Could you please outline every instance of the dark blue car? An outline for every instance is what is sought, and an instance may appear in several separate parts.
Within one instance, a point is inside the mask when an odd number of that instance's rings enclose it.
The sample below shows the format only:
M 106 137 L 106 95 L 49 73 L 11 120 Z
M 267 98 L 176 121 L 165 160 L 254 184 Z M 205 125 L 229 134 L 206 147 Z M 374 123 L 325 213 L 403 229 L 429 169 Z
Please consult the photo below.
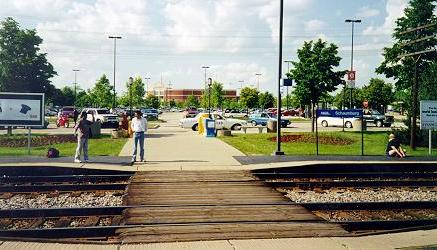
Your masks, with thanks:
M 159 114 L 158 110 L 152 108 L 150 109 L 145 109 L 141 110 L 143 114 L 143 117 L 146 117 L 148 119 L 158 119 Z
M 277 120 L 277 119 L 276 115 L 264 112 L 260 113 L 252 114 L 249 116 L 248 122 L 255 126 L 259 125 L 266 126 L 269 120 Z M 290 121 L 285 119 L 281 119 L 281 127 L 287 127 L 290 123 Z

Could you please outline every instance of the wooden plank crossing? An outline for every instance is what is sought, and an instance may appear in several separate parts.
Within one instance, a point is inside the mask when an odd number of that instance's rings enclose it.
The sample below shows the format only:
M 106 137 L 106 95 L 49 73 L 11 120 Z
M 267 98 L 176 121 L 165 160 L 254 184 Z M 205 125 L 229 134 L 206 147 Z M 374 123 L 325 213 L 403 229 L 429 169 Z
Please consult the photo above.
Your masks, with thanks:
M 293 204 L 280 193 L 269 187 L 259 180 L 248 171 L 158 171 L 156 172 L 139 172 L 133 177 L 128 189 L 128 194 L 124 200 L 124 205 L 139 206 L 125 210 L 122 224 L 131 226 L 117 231 L 123 243 L 146 243 L 184 241 L 241 239 L 328 236 L 340 236 L 349 234 L 338 225 L 326 222 L 313 214 L 303 207 Z

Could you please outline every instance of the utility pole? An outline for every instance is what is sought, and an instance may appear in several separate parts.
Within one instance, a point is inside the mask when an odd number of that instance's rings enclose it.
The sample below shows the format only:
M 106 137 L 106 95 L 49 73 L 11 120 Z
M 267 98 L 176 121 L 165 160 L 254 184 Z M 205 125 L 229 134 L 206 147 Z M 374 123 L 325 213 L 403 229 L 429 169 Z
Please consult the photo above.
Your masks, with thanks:
M 122 37 L 120 36 L 110 36 L 107 38 L 112 39 L 113 39 L 114 43 L 113 56 L 113 106 L 111 107 L 115 108 L 116 106 L 116 43 L 117 39 L 122 39 Z
M 358 19 L 352 20 L 353 19 L 348 19 L 344 21 L 347 23 L 351 23 L 352 28 L 351 39 L 351 66 L 350 71 L 353 71 L 353 63 L 354 45 L 354 24 L 357 23 L 361 23 L 362 21 Z M 353 106 L 353 87 L 351 83 L 350 90 L 350 107 L 352 110 Z
M 289 86 L 286 86 L 286 107 L 288 111 L 289 109 Z M 290 72 L 290 63 L 292 63 L 292 61 L 290 60 L 286 60 L 283 62 L 287 63 L 287 74 L 291 73 Z
M 284 1 L 280 0 L 280 10 L 279 37 L 279 47 L 278 80 L 278 95 L 277 106 L 278 110 L 277 115 L 277 139 L 276 137 L 277 144 L 277 148 L 275 152 L 274 151 L 274 155 L 284 155 L 284 153 L 281 149 L 281 97 L 281 93 L 282 71 L 282 59 L 283 27 L 283 9 Z
M 148 77 L 145 77 L 146 83 L 146 96 L 148 96 L 149 88 L 149 80 L 152 78 Z
M 257 78 L 257 90 L 259 91 L 260 90 L 259 86 L 260 76 L 262 76 L 262 74 L 261 73 L 257 73 L 255 74 Z
M 398 59 L 401 59 L 411 57 L 413 58 L 415 64 L 414 73 L 414 83 L 412 87 L 412 117 L 410 133 L 410 146 L 414 151 L 416 148 L 416 143 L 417 119 L 418 103 L 419 81 L 419 72 L 418 65 L 419 65 L 423 55 L 433 52 L 437 54 L 437 47 L 432 49 L 429 48 L 421 51 L 417 51 L 405 54 L 398 56 Z M 427 40 L 436 38 L 436 34 L 429 36 L 419 38 L 419 31 L 432 27 L 437 25 L 437 23 L 433 23 L 406 30 L 406 31 L 399 33 L 399 35 L 402 35 L 414 32 L 416 33 L 415 39 L 400 45 L 403 47 L 416 44 Z
M 211 68 L 208 66 L 202 66 L 202 67 L 204 70 L 204 90 L 208 89 L 207 88 L 207 69 Z
M 72 106 L 76 106 L 77 94 L 77 72 L 81 71 L 78 69 L 73 69 L 74 75 L 74 105 Z

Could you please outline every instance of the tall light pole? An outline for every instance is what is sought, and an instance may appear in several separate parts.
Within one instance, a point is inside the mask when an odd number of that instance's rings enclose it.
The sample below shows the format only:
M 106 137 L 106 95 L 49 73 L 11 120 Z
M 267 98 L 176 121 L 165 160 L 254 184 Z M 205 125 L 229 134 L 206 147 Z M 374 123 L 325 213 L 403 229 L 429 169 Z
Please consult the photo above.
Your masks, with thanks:
M 202 69 L 204 69 L 204 90 L 206 90 L 207 86 L 207 69 L 211 68 L 208 66 L 202 66 Z
M 211 90 L 212 82 L 212 78 L 208 78 L 208 110 L 209 118 L 211 118 Z
M 288 111 L 289 108 L 289 86 L 286 86 L 286 107 Z M 290 60 L 286 60 L 283 62 L 287 63 L 287 74 L 291 73 L 290 72 L 290 63 L 292 63 L 292 61 Z
M 120 36 L 108 36 L 109 39 L 113 39 L 114 41 L 113 59 L 113 106 L 111 107 L 115 108 L 116 104 L 116 69 L 116 43 L 117 39 L 122 39 L 122 37 Z
M 149 80 L 152 78 L 150 77 L 146 77 L 144 78 L 146 81 L 146 96 L 148 95 L 149 89 L 148 91 L 149 87 Z
M 78 69 L 73 69 L 74 75 L 74 106 L 76 105 L 77 95 L 77 72 L 81 71 Z
M 283 0 L 280 0 L 280 14 L 279 35 L 279 53 L 278 74 L 278 95 L 277 106 L 278 110 L 277 115 L 277 147 L 276 152 L 275 150 L 274 155 L 284 155 L 284 152 L 281 151 L 281 98 L 281 91 L 282 69 L 282 56 L 283 24 Z
M 351 66 L 350 71 L 353 71 L 353 62 L 354 44 L 354 24 L 357 23 L 361 23 L 362 21 L 358 19 L 348 19 L 344 21 L 347 23 L 351 23 L 352 30 L 351 37 L 351 45 L 352 43 L 351 50 Z M 354 87 L 350 86 L 351 87 L 350 92 L 350 108 L 352 108 L 353 100 L 353 88 Z
M 131 77 L 129 77 L 129 102 L 130 110 L 129 114 L 130 114 L 132 120 L 132 90 L 133 78 Z
M 256 73 L 255 75 L 257 78 L 257 90 L 259 91 L 260 90 L 259 86 L 260 76 L 263 74 L 259 73 Z

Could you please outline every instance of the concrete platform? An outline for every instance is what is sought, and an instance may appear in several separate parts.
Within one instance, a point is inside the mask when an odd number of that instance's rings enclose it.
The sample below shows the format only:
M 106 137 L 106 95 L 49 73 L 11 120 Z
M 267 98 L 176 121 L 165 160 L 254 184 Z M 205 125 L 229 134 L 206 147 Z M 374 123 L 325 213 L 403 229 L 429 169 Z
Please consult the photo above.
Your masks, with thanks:
M 334 250 L 367 249 L 377 250 L 398 249 L 437 249 L 437 229 L 431 230 L 400 233 L 373 236 L 357 237 L 308 238 L 269 239 L 249 240 L 232 240 L 189 242 L 161 243 L 153 244 L 115 245 L 70 244 L 46 243 L 24 242 L 0 242 L 0 250 L 6 249 L 10 250 L 15 249 L 25 250 L 26 249 L 57 250 L 61 249 L 92 250 L 108 249 L 133 250 L 145 249 L 150 250 L 165 250 L 193 249 L 206 250 L 210 249 L 225 250 L 264 250 L 268 249 L 283 250 L 301 249 L 310 250 L 330 249 Z

